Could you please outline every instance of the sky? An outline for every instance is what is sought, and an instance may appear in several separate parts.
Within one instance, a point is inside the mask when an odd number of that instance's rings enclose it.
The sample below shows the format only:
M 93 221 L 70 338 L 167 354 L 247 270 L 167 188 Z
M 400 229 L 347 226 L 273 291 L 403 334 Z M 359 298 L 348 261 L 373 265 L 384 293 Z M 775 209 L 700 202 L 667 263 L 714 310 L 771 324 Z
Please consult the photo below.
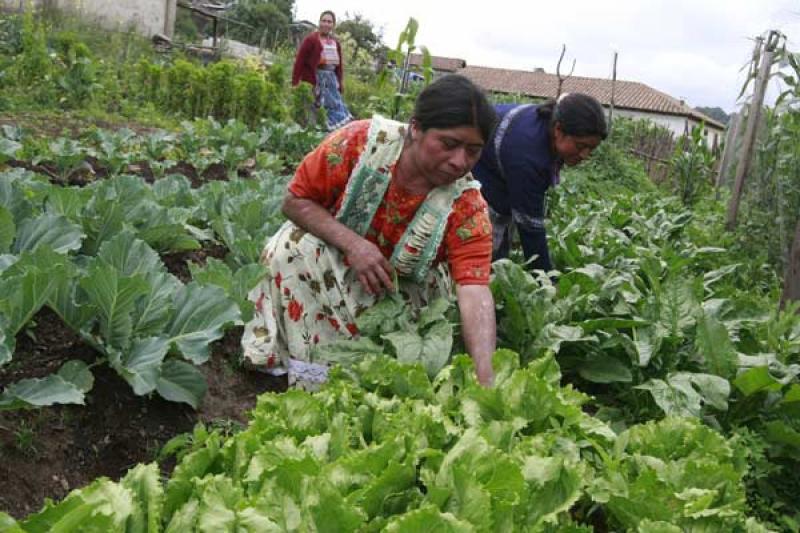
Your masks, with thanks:
M 611 78 L 614 52 L 618 52 L 617 79 L 641 82 L 695 106 L 721 107 L 727 112 L 735 111 L 742 104 L 736 100 L 746 76 L 742 69 L 750 61 L 755 37 L 773 29 L 785 33 L 789 50 L 800 52 L 800 0 L 572 0 L 568 2 L 527 2 L 516 0 L 453 2 L 438 0 L 295 0 L 296 18 L 317 22 L 320 12 L 330 8 L 340 21 L 359 13 L 382 32 L 383 42 L 390 47 L 396 47 L 398 36 L 411 16 L 420 23 L 415 44 L 426 46 L 433 55 L 465 59 L 468 65 L 527 70 L 542 68 L 554 74 L 563 43 L 567 51 L 560 71 L 567 71 L 575 59 L 574 76 Z M 767 98 L 773 100 L 782 88 L 776 80 L 770 85 Z

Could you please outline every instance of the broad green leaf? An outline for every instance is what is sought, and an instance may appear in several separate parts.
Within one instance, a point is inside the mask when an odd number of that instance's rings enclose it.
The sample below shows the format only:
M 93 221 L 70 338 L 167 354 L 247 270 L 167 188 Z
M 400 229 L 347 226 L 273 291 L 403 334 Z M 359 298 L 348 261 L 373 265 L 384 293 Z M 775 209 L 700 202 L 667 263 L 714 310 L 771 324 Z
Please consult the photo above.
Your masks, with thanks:
M 659 379 L 652 379 L 643 384 L 636 386 L 636 388 L 649 391 L 658 407 L 667 415 L 686 416 L 700 416 L 701 408 L 699 394 L 693 393 L 689 398 L 681 391 L 675 389 L 666 382 Z
M 637 533 L 683 533 L 683 529 L 667 522 L 659 521 L 652 521 L 645 519 L 638 525 Z
M 420 329 L 424 329 L 435 322 L 443 319 L 451 306 L 451 303 L 447 300 L 443 298 L 437 298 L 423 309 L 417 322 Z
M 171 174 L 155 181 L 152 186 L 152 191 L 162 205 L 167 205 L 188 207 L 194 203 L 192 195 L 191 182 L 184 176 L 180 174 Z
M 197 410 L 208 388 L 203 374 L 192 365 L 185 362 L 172 359 L 168 359 L 161 365 L 161 374 L 158 380 L 156 391 L 165 399 L 172 401 L 188 403 Z
M 11 212 L 4 207 L 0 205 L 0 254 L 8 253 L 16 233 L 16 229 Z
M 4 365 L 12 359 L 16 344 L 15 335 L 11 332 L 7 330 L 7 321 L 4 315 L 0 314 L 0 366 Z
M 196 531 L 199 506 L 199 502 L 194 498 L 184 504 L 172 514 L 164 530 L 165 533 L 181 533 L 191 531 Z
M 208 474 L 211 467 L 219 458 L 221 443 L 219 433 L 211 433 L 203 442 L 203 446 L 185 455 L 176 466 L 166 486 L 164 512 L 165 521 L 176 517 L 178 523 L 187 524 L 189 519 L 194 523 L 197 512 L 196 498 L 193 498 L 194 478 L 202 478 Z M 183 515 L 187 506 L 193 508 L 191 516 L 172 517 L 180 509 L 179 515 Z M 171 523 L 168 530 L 181 531 L 186 529 L 174 529 Z
M 28 198 L 25 190 L 19 183 L 24 180 L 26 172 L 19 169 L 13 171 L 0 173 L 0 207 L 3 207 L 11 213 L 13 218 L 17 223 L 32 216 L 33 212 L 33 206 Z
M 453 328 L 451 323 L 441 320 L 432 325 L 423 338 L 423 343 L 420 356 L 422 363 L 431 379 L 435 377 L 447 363 L 450 358 L 453 342 Z
M 121 276 L 131 277 L 138 274 L 147 279 L 156 273 L 165 271 L 165 267 L 158 254 L 142 240 L 137 238 L 130 230 L 125 230 L 102 244 L 96 256 L 106 264 L 115 268 Z
M 686 280 L 671 279 L 664 283 L 661 293 L 656 295 L 659 299 L 659 304 L 661 308 L 661 319 L 663 324 L 672 337 L 679 338 L 683 337 L 685 331 L 695 323 L 695 314 L 698 304 L 692 291 L 691 280 Z
M 414 398 L 429 399 L 432 395 L 431 382 L 421 365 L 409 365 L 403 364 L 388 356 L 376 355 L 381 353 L 378 347 L 378 351 L 344 354 L 353 356 L 353 358 L 341 364 L 346 365 L 355 370 L 356 378 L 362 387 L 367 390 L 378 391 L 382 394 L 393 395 L 403 398 Z M 357 341 L 349 341 L 356 342 L 366 340 L 362 338 Z
M 796 450 L 800 450 L 800 432 L 783 422 L 779 421 L 771 421 L 766 424 L 766 435 L 769 441 L 792 447 Z
M 433 505 L 427 505 L 418 509 L 393 518 L 388 522 L 384 530 L 387 533 L 403 533 L 407 532 L 424 533 L 467 533 L 476 531 L 475 527 L 468 522 L 458 519 L 450 513 L 443 513 Z
M 88 200 L 91 196 L 91 191 L 85 188 L 70 188 L 54 187 L 48 192 L 46 207 L 47 212 L 52 214 L 63 216 L 72 221 L 80 223 L 82 214 Z
M 269 271 L 268 267 L 261 264 L 252 264 L 243 266 L 236 271 L 233 276 L 230 292 L 230 297 L 234 299 L 239 305 L 242 313 L 242 321 L 247 322 L 252 318 L 255 307 L 253 303 L 249 301 L 247 297 L 249 292 L 256 287 L 261 280 L 266 276 Z
M 7 269 L 16 263 L 18 259 L 18 256 L 10 254 L 0 254 L 0 274 Z
M 5 533 L 26 533 L 14 518 L 4 512 L 0 512 L 0 531 L 3 531 Z
M 492 499 L 489 491 L 463 466 L 457 465 L 452 468 L 452 485 L 448 488 L 452 494 L 441 510 L 451 513 L 459 519 L 467 522 L 479 529 L 487 531 L 492 528 Z
M 421 361 L 422 350 L 423 346 L 423 338 L 415 332 L 405 331 L 398 331 L 386 334 L 380 337 L 389 344 L 397 360 L 405 364 L 413 364 Z
M 633 346 L 635 351 L 637 363 L 641 367 L 647 367 L 654 356 L 657 354 L 661 344 L 661 338 L 658 334 L 656 328 L 648 327 L 644 328 L 638 328 L 633 330 Z
M 169 347 L 167 340 L 161 337 L 152 337 L 148 338 L 138 338 L 133 341 L 129 350 L 123 353 L 117 353 L 115 349 L 110 349 L 110 359 L 115 370 L 130 384 L 137 395 L 145 395 L 155 390 L 158 383 L 161 371 L 161 366 Z
M 148 292 L 136 301 L 133 329 L 135 335 L 160 335 L 169 323 L 173 312 L 173 300 L 181 284 L 179 280 L 167 272 L 151 271 L 148 278 L 149 284 Z
M 684 372 L 669 374 L 666 382 L 658 379 L 652 379 L 636 388 L 650 391 L 656 403 L 666 415 L 700 417 L 704 414 L 704 406 L 709 405 L 720 410 L 727 410 L 727 402 L 730 392 L 730 383 L 725 379 L 714 375 Z
M 495 375 L 495 386 L 501 386 L 509 380 L 515 371 L 519 369 L 519 355 L 511 350 L 503 349 L 498 349 L 494 354 L 492 360 L 492 364 Z M 549 375 L 552 367 L 542 367 L 541 372 L 543 376 Z M 553 357 L 548 358 L 551 363 L 554 363 Z
M 334 340 L 332 342 L 321 344 L 313 348 L 312 353 L 312 357 L 319 360 L 349 366 L 355 365 L 377 354 L 383 354 L 383 347 L 365 336 L 356 339 Z
M 359 315 L 356 320 L 356 324 L 360 332 L 365 336 L 375 336 L 385 333 L 392 333 L 397 331 L 398 318 L 404 315 L 405 307 L 402 299 L 393 295 L 389 295 L 379 300 L 367 310 Z
M 123 228 L 125 220 L 125 215 L 118 201 L 99 201 L 87 212 L 82 220 L 84 230 L 87 235 L 84 248 L 84 252 L 89 255 L 95 255 L 102 243 L 121 232 Z
M 22 144 L 13 140 L 7 138 L 3 136 L 0 136 L 0 166 L 10 160 L 15 159 L 18 151 L 22 149 Z
M 133 496 L 129 490 L 105 478 L 99 478 L 87 487 L 74 490 L 63 500 L 57 503 L 48 501 L 42 511 L 30 516 L 20 523 L 27 532 L 41 532 L 64 533 L 75 531 L 84 531 L 94 533 L 117 531 L 125 531 L 127 522 L 134 510 Z
M 704 405 L 709 405 L 719 410 L 724 411 L 728 409 L 728 399 L 730 395 L 730 382 L 725 378 L 715 375 L 699 373 L 685 372 L 678 372 L 669 376 L 668 380 L 671 385 L 675 387 L 680 386 L 681 390 L 686 391 L 691 387 L 701 395 Z
M 583 329 L 584 333 L 588 334 L 598 330 L 610 330 L 641 328 L 650 324 L 648 321 L 637 319 L 627 319 L 608 317 L 604 318 L 600 318 L 587 320 L 580 322 L 577 324 Z
M 34 378 L 24 379 L 7 386 L 0 395 L 0 410 L 43 407 L 55 404 L 84 404 L 84 393 L 79 386 L 69 381 L 57 374 L 52 374 L 43 378 Z
M 22 221 L 19 226 L 14 247 L 15 253 L 21 253 L 25 251 L 33 251 L 42 246 L 46 246 L 58 253 L 66 253 L 80 249 L 82 241 L 85 236 L 80 227 L 72 223 L 65 216 L 45 214 L 38 217 Z
M 189 263 L 189 269 L 191 274 L 192 280 L 204 285 L 213 284 L 225 290 L 226 294 L 231 294 L 233 273 L 228 265 L 216 258 L 211 257 L 206 260 L 206 264 L 202 266 L 193 262 Z
M 223 333 L 222 329 L 224 325 L 236 322 L 240 317 L 238 306 L 227 297 L 221 288 L 213 286 L 201 286 L 195 283 L 191 283 L 178 289 L 174 298 L 175 313 L 170 324 L 167 329 L 170 343 L 174 343 L 183 356 L 196 364 L 201 364 L 209 358 L 210 343 L 222 337 Z
M 127 531 L 131 533 L 156 533 L 162 530 L 161 525 L 164 497 L 164 490 L 160 480 L 160 473 L 156 463 L 140 464 L 128 471 L 124 478 L 120 480 L 120 485 L 128 490 L 133 496 L 134 505 L 131 516 L 127 525 Z
M 697 321 L 695 344 L 698 354 L 705 364 L 705 369 L 712 373 L 725 378 L 733 377 L 736 368 L 737 356 L 735 348 L 724 325 L 714 318 L 703 312 Z
M 90 303 L 98 309 L 101 335 L 106 343 L 115 348 L 124 349 L 130 344 L 133 327 L 133 316 L 136 300 L 147 293 L 149 287 L 146 281 L 139 275 L 128 277 L 122 275 L 112 266 L 97 262 L 90 267 L 88 277 L 81 279 L 79 283 L 88 296 Z
M 370 482 L 365 483 L 363 487 L 351 493 L 346 500 L 351 503 L 361 508 L 370 519 L 386 514 L 385 506 L 390 505 L 392 498 L 410 489 L 415 488 L 416 478 L 416 467 L 410 463 L 401 464 L 394 461 L 391 461 L 380 470 Z
M 88 366 L 83 361 L 77 360 L 71 360 L 62 365 L 57 374 L 67 382 L 71 383 L 81 391 L 85 393 L 89 392 L 92 388 L 94 383 L 94 378 Z
M 254 264 L 242 266 L 234 274 L 224 262 L 214 258 L 209 258 L 203 268 L 194 263 L 189 264 L 192 279 L 203 285 L 216 285 L 224 289 L 226 294 L 237 302 L 242 313 L 242 320 L 247 323 L 252 317 L 254 306 L 247 298 L 248 294 L 264 277 L 268 272 L 268 268 L 260 264 Z
M 162 252 L 176 252 L 201 249 L 199 241 L 188 234 L 186 227 L 182 224 L 163 224 L 145 228 L 139 231 L 140 237 L 152 247 Z
M 75 268 L 68 265 L 65 275 L 58 279 L 55 287 L 47 301 L 47 305 L 58 314 L 65 324 L 77 332 L 89 329 L 90 322 L 95 318 L 96 312 L 95 307 L 89 303 L 85 293 L 80 291 L 78 273 Z
M 580 376 L 589 381 L 598 383 L 631 382 L 633 378 L 631 370 L 627 365 L 616 358 L 608 355 L 602 355 L 587 359 L 579 364 L 578 369 Z
M 212 226 L 215 232 L 231 252 L 229 258 L 234 260 L 240 266 L 258 263 L 263 246 L 264 238 L 252 238 L 248 236 L 247 231 L 241 228 L 231 221 L 219 217 L 212 222 Z
M 746 370 L 738 375 L 733 381 L 734 386 L 745 396 L 750 396 L 758 392 L 765 391 L 776 391 L 782 388 L 781 383 L 771 375 L 767 366 L 758 366 Z
M 727 265 L 719 269 L 705 273 L 703 277 L 704 281 L 704 285 L 707 290 L 712 284 L 713 284 L 728 275 L 736 271 L 741 265 L 737 263 Z
M 549 323 L 544 326 L 540 336 L 536 341 L 536 346 L 538 350 L 545 351 L 549 350 L 558 353 L 561 347 L 564 342 L 597 342 L 597 337 L 590 335 L 584 335 L 582 328 L 578 326 L 560 325 Z
M 24 259 L 19 259 L 11 269 L 20 268 L 23 272 L 17 275 L 12 275 L 4 279 L 0 279 L 0 314 L 5 315 L 5 330 L 7 335 L 16 335 L 42 307 L 65 275 L 63 265 L 46 265 L 41 268 L 24 266 Z M 4 274 L 9 273 L 8 269 Z
M 800 385 L 795 383 L 790 386 L 789 390 L 785 393 L 781 403 L 785 404 L 792 403 L 800 402 Z
M 522 468 L 523 475 L 528 484 L 528 490 L 525 496 L 526 523 L 529 527 L 552 521 L 561 513 L 567 512 L 576 501 L 581 497 L 585 474 L 584 470 L 580 465 L 570 464 L 566 457 L 528 457 Z

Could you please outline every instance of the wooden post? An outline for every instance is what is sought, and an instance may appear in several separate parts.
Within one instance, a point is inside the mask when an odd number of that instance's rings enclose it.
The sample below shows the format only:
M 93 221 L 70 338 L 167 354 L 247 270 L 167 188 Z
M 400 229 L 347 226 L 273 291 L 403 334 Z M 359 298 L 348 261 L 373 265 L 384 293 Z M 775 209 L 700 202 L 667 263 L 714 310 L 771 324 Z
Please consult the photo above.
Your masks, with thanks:
M 779 308 L 784 309 L 786 304 L 790 301 L 800 301 L 800 221 L 798 221 L 796 228 L 794 241 L 785 273 L 784 287 Z
M 735 228 L 737 220 L 739 205 L 743 190 L 745 177 L 749 171 L 752 162 L 756 136 L 765 94 L 773 59 L 778 42 L 779 34 L 775 31 L 771 31 L 766 41 L 757 77 L 755 83 L 755 90 L 747 119 L 747 123 L 742 144 L 742 156 L 737 167 L 735 182 L 733 192 L 728 209 L 726 226 L 729 231 Z
M 212 18 L 212 47 L 215 53 L 217 52 L 218 36 L 218 19 L 216 16 Z
M 736 141 L 738 140 L 741 124 L 743 123 L 742 112 L 733 114 L 726 133 L 725 142 L 721 164 L 716 178 L 715 187 L 717 190 L 717 199 L 719 199 L 719 190 L 726 178 L 729 172 L 734 160 L 736 152 Z
M 562 88 L 564 81 L 572 75 L 574 71 L 576 63 L 576 59 L 573 59 L 573 63 L 570 72 L 566 76 L 562 76 L 560 70 L 560 66 L 565 54 L 566 49 L 566 45 L 562 43 L 562 49 L 556 68 L 556 73 L 558 80 L 557 90 L 556 94 L 555 99 L 558 100 L 561 94 Z
M 609 111 L 608 120 L 608 132 L 610 136 L 610 134 L 613 122 L 613 115 L 615 100 L 615 87 L 617 75 L 617 65 L 618 53 L 616 50 L 614 53 L 612 76 L 611 90 Z

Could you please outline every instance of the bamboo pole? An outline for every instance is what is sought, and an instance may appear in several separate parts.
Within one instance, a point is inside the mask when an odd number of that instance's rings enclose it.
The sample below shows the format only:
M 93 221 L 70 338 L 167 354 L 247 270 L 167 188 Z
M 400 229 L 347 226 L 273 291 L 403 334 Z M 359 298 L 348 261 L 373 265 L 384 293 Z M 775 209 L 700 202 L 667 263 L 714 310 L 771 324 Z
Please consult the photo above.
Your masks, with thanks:
M 794 241 L 788 263 L 785 271 L 784 286 L 780 304 L 780 309 L 784 309 L 786 304 L 790 301 L 800 301 L 800 221 L 798 221 L 796 228 Z
M 615 88 L 617 76 L 617 65 L 618 53 L 616 50 L 614 53 L 612 75 L 611 90 L 609 111 L 608 120 L 608 129 L 609 135 L 611 130 L 613 122 L 613 115 L 615 103 Z
M 734 187 L 727 214 L 726 226 L 729 231 L 734 229 L 736 225 L 739 207 L 744 186 L 744 182 L 751 166 L 760 116 L 770 72 L 777 45 L 779 34 L 775 31 L 770 31 L 764 49 L 755 85 L 755 90 L 748 117 L 742 145 L 742 156 L 737 169 Z
M 719 200 L 719 189 L 725 181 L 735 158 L 736 152 L 736 146 L 741 126 L 743 122 L 743 113 L 739 112 L 734 114 L 728 126 L 721 164 L 716 179 L 715 186 L 717 198 Z

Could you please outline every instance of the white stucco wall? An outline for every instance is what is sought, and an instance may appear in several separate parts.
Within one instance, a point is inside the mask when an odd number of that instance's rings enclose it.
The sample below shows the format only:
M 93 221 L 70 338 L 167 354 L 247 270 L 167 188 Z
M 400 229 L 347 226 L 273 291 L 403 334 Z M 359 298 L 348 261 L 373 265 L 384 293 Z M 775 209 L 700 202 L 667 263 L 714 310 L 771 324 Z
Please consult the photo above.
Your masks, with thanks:
M 174 30 L 177 0 L 32 0 L 35 6 L 43 4 L 54 5 L 62 9 L 75 9 L 81 12 L 89 19 L 95 20 L 112 29 L 134 27 L 141 33 L 148 36 L 158 33 L 165 34 L 171 37 Z M 21 0 L 0 0 L 0 6 L 6 9 L 19 9 Z M 22 5 L 27 5 L 29 0 L 24 0 Z
M 683 135 L 688 129 L 689 133 L 696 126 L 700 124 L 700 121 L 690 118 L 682 117 L 671 115 L 664 115 L 621 109 L 614 109 L 615 116 L 625 117 L 635 119 L 646 119 L 668 129 L 674 133 L 676 137 Z M 709 148 L 720 145 L 723 139 L 724 131 L 709 127 L 706 127 L 705 132 L 706 141 Z

